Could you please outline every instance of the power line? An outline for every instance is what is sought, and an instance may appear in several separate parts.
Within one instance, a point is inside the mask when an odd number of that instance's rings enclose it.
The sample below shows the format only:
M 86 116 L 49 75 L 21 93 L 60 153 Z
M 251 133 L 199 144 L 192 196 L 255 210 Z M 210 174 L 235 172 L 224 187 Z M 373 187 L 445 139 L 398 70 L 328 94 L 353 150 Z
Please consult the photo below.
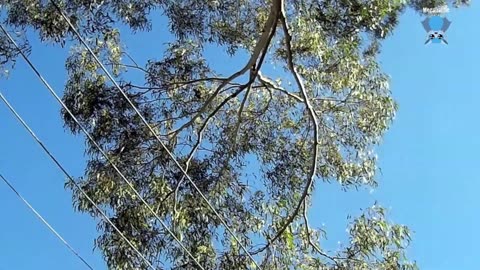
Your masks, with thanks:
M 82 37 L 78 31 L 54 0 L 50 0 L 50 1 L 68 24 L 82 44 L 83 44 L 92 56 L 112 82 L 117 89 L 118 89 L 129 104 L 154 136 L 158 141 L 176 165 L 182 172 L 202 198 L 208 205 L 209 207 L 220 220 L 227 230 L 246 253 L 247 255 L 253 262 L 258 269 L 261 269 L 253 257 L 242 243 L 229 227 L 222 216 L 221 216 L 206 197 L 201 191 L 177 160 L 175 156 L 165 145 L 154 130 L 128 96 L 122 89 L 113 77 L 102 63 L 95 54 L 90 47 Z
M 14 115 L 15 117 L 23 126 L 33 138 L 41 147 L 44 151 L 60 169 L 74 185 L 87 199 L 95 208 L 101 215 L 119 234 L 129 245 L 145 262 L 151 269 L 156 270 L 156 269 L 140 252 L 133 244 L 118 228 L 110 219 L 91 198 L 78 184 L 55 157 L 51 153 L 41 140 L 40 140 L 29 126 L 17 112 L 14 108 L 3 95 L 4 94 L 0 93 L 0 98 Z M 0 24 L 0 28 L 2 27 Z
M 86 265 L 89 269 L 94 270 L 92 266 L 90 266 L 82 256 L 61 236 L 48 222 L 45 218 L 43 218 L 41 214 L 37 212 L 33 206 L 24 198 L 8 180 L 0 173 L 0 177 L 3 181 L 30 210 L 39 218 L 58 239 L 79 259 Z
M 94 139 L 91 135 L 70 110 L 56 93 L 29 59 L 23 52 L 15 41 L 2 25 L 0 23 L 0 28 L 6 35 L 10 41 L 16 48 L 27 63 L 37 76 L 43 83 L 54 97 L 61 105 L 72 118 L 80 128 L 87 137 L 95 146 L 121 177 L 128 186 L 132 189 L 134 193 L 139 199 L 156 218 L 164 228 L 173 238 L 187 254 L 189 256 L 190 256 L 195 263 L 200 269 L 205 270 L 195 257 L 182 243 L 161 219 L 158 215 L 153 209 L 146 201 L 141 194 L 137 191 L 133 185 L 118 168 L 115 164 L 111 159 Z

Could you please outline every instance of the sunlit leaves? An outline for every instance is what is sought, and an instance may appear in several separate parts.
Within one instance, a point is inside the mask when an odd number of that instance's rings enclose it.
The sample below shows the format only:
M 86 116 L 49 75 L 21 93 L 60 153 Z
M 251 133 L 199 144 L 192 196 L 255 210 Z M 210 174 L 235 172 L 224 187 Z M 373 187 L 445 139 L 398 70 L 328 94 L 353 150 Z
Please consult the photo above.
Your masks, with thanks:
M 385 214 L 385 210 L 377 205 L 374 205 L 363 214 L 351 223 L 350 232 L 350 240 L 351 246 L 338 255 L 346 257 L 345 264 L 354 269 L 371 269 L 369 267 L 373 267 L 376 269 L 416 269 L 416 266 L 405 259 L 405 254 L 402 250 L 411 241 L 409 229 L 402 225 L 391 224 L 386 219 Z
M 377 0 L 373 1 L 286 1 L 284 8 L 292 37 L 292 52 L 289 56 L 283 26 L 278 24 L 262 66 L 262 74 L 246 83 L 255 72 L 251 69 L 233 81 L 226 81 L 227 74 L 220 76 L 205 52 L 206 45 L 212 45 L 231 54 L 251 52 L 264 30 L 272 1 L 195 0 L 169 1 L 91 1 L 71 0 L 60 4 L 90 45 L 165 144 L 178 158 L 197 187 L 223 216 L 227 224 L 249 250 L 254 252 L 282 227 L 301 199 L 312 164 L 313 125 L 305 105 L 304 94 L 287 72 L 290 56 L 305 86 L 305 93 L 318 120 L 319 142 L 314 188 L 322 181 L 339 182 L 344 189 L 376 185 L 377 160 L 373 150 L 389 127 L 395 115 L 396 105 L 389 90 L 388 79 L 379 66 L 376 57 L 382 40 L 392 32 L 405 5 L 402 1 Z M 98 64 L 85 49 L 76 44 L 66 62 L 68 76 L 63 99 L 65 103 L 119 168 L 165 223 L 206 269 L 247 269 L 251 264 L 238 244 L 184 176 L 126 101 L 99 68 Z M 301 210 L 276 241 L 255 255 L 265 268 L 273 270 L 294 269 L 316 270 L 321 269 L 408 269 L 404 251 L 410 237 L 406 228 L 387 222 L 381 208 L 374 208 L 355 220 L 349 232 L 351 244 L 338 254 L 327 254 L 322 248 L 325 235 L 321 229 L 310 227 L 307 221 L 310 199 L 307 195 L 305 214 Z M 84 177 L 77 180 L 88 195 L 112 216 L 113 221 L 144 255 L 183 269 L 194 269 L 192 261 L 160 224 L 154 215 L 138 199 L 96 147 L 89 141 L 86 148 L 88 160 Z M 42 1 L 6 1 L 8 27 L 37 30 L 43 40 L 63 44 L 71 32 L 52 7 Z M 145 63 L 127 63 L 118 26 L 123 23 L 134 31 L 151 29 L 150 13 L 156 9 L 163 12 L 174 37 L 164 52 L 154 52 Z M 111 269 L 146 269 L 145 265 L 109 224 L 99 220 L 98 227 L 100 235 L 95 243 L 102 251 Z M 74 191 L 74 205 L 77 210 L 99 217 L 91 203 L 68 182 L 67 187 Z M 0 62 L 7 65 L 16 55 L 3 38 L 0 42 Z M 75 134 L 81 130 L 66 110 L 62 114 L 66 127 Z M 144 78 L 130 78 L 128 70 L 140 71 Z M 236 69 L 237 64 L 226 58 L 225 64 Z

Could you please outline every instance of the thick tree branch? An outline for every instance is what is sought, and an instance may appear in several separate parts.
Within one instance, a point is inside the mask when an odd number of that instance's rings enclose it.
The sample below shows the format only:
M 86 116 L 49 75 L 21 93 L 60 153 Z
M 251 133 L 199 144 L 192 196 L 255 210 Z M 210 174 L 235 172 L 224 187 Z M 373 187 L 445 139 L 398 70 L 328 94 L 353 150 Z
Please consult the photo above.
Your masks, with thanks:
M 274 36 L 276 31 L 276 27 L 278 20 L 279 12 L 276 12 L 275 22 L 267 38 L 267 42 L 261 53 L 260 57 L 259 62 L 252 65 L 253 69 L 250 75 L 249 81 L 245 84 L 239 87 L 239 89 L 220 103 L 213 112 L 208 115 L 206 119 L 197 133 L 197 140 L 194 146 L 188 156 L 187 163 L 187 167 L 194 154 L 200 145 L 203 137 L 203 133 L 211 119 L 215 116 L 222 107 L 232 99 L 236 97 L 247 88 L 249 89 L 258 76 L 258 75 L 266 57 L 270 43 Z M 271 7 L 276 7 L 275 2 Z M 182 129 L 185 125 L 183 127 L 179 128 L 176 132 Z M 188 172 L 188 167 L 185 171 Z M 183 176 L 182 178 L 181 183 L 183 180 Z M 196 119 L 194 117 L 192 120 Z
M 232 81 L 246 73 L 252 66 L 256 67 L 258 72 L 259 68 L 256 64 L 258 59 L 262 52 L 266 52 L 273 37 L 277 26 L 279 13 L 281 8 L 281 0 L 275 0 L 272 4 L 268 18 L 258 42 L 257 43 L 249 60 L 243 68 L 239 71 L 233 74 L 220 84 L 215 91 L 204 104 L 197 114 L 189 121 L 174 132 L 177 133 L 182 130 L 191 125 L 207 108 L 215 98 L 221 90 L 225 86 Z
M 309 115 L 314 126 L 314 140 L 312 148 L 312 162 L 308 176 L 307 182 L 299 202 L 293 212 L 288 218 L 283 226 L 274 237 L 269 240 L 266 246 L 267 247 L 277 240 L 295 219 L 299 213 L 304 202 L 309 193 L 314 181 L 317 169 L 319 137 L 319 123 L 315 112 L 311 104 L 306 90 L 304 86 L 303 81 L 296 69 L 293 60 L 293 55 L 291 42 L 292 38 L 285 15 L 283 0 L 282 1 L 281 10 L 279 19 L 282 23 L 285 36 L 286 44 L 288 67 L 293 75 L 303 97 L 303 101 L 307 109 Z

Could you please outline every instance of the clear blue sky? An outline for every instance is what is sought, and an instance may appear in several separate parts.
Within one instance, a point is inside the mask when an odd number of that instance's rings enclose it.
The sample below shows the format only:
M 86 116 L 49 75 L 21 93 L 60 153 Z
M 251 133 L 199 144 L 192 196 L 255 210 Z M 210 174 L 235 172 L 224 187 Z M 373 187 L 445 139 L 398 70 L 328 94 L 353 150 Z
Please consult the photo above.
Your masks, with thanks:
M 480 130 L 478 124 L 480 92 L 475 82 L 480 56 L 476 49 L 480 38 L 475 22 L 480 13 L 478 5 L 475 0 L 470 8 L 452 10 L 448 16 L 453 23 L 447 33 L 449 44 L 424 46 L 425 33 L 420 23 L 422 17 L 407 11 L 394 35 L 384 43 L 380 59 L 385 70 L 392 78 L 391 85 L 393 93 L 400 106 L 397 117 L 378 152 L 381 170 L 380 187 L 371 194 L 367 191 L 342 192 L 337 184 L 319 184 L 310 216 L 312 225 L 317 226 L 324 224 L 329 235 L 327 246 L 332 247 L 345 238 L 346 214 L 358 214 L 360 209 L 371 206 L 376 199 L 385 207 L 391 207 L 390 216 L 394 221 L 408 225 L 414 230 L 414 241 L 408 255 L 418 261 L 420 268 L 425 270 L 478 269 L 477 262 L 480 238 L 477 228 L 480 222 L 477 211 L 480 206 L 478 167 L 480 142 L 477 137 Z M 73 212 L 70 194 L 63 189 L 64 177 L 2 105 L 0 109 L 0 170 L 21 192 L 96 269 L 107 269 L 98 252 L 91 252 L 96 234 L 95 222 L 88 216 Z M 0 270 L 55 269 L 86 269 L 83 265 L 52 235 L 4 185 L 0 183 Z M 59 106 L 20 59 L 9 81 L 1 81 L 0 88 L 52 151 L 74 176 L 81 176 L 85 164 L 82 138 L 72 136 L 64 131 L 59 115 Z M 32 59 L 58 92 L 65 82 L 64 61 L 68 50 L 33 42 L 34 50 Z M 139 37 L 127 40 L 129 51 L 139 61 L 152 57 L 160 58 L 166 36 L 156 27 L 153 34 L 143 34 Z M 233 64 L 228 69 L 237 68 Z

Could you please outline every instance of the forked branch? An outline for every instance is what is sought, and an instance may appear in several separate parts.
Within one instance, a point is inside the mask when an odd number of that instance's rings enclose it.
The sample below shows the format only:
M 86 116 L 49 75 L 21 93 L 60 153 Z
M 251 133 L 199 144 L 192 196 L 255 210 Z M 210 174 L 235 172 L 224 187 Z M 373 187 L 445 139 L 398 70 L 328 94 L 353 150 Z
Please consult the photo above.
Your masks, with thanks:
M 319 123 L 316 114 L 310 101 L 302 79 L 295 67 L 293 59 L 292 44 L 291 45 L 292 37 L 289 28 L 284 9 L 284 1 L 280 0 L 281 4 L 281 10 L 279 18 L 282 23 L 285 39 L 285 44 L 287 52 L 287 61 L 288 67 L 295 79 L 297 85 L 301 93 L 310 118 L 314 125 L 313 134 L 314 138 L 312 148 L 312 163 L 309 170 L 307 182 L 299 201 L 293 212 L 289 216 L 284 224 L 274 237 L 270 238 L 266 246 L 259 251 L 261 251 L 269 246 L 279 238 L 295 219 L 298 215 L 312 187 L 316 174 L 318 158 L 319 132 Z

